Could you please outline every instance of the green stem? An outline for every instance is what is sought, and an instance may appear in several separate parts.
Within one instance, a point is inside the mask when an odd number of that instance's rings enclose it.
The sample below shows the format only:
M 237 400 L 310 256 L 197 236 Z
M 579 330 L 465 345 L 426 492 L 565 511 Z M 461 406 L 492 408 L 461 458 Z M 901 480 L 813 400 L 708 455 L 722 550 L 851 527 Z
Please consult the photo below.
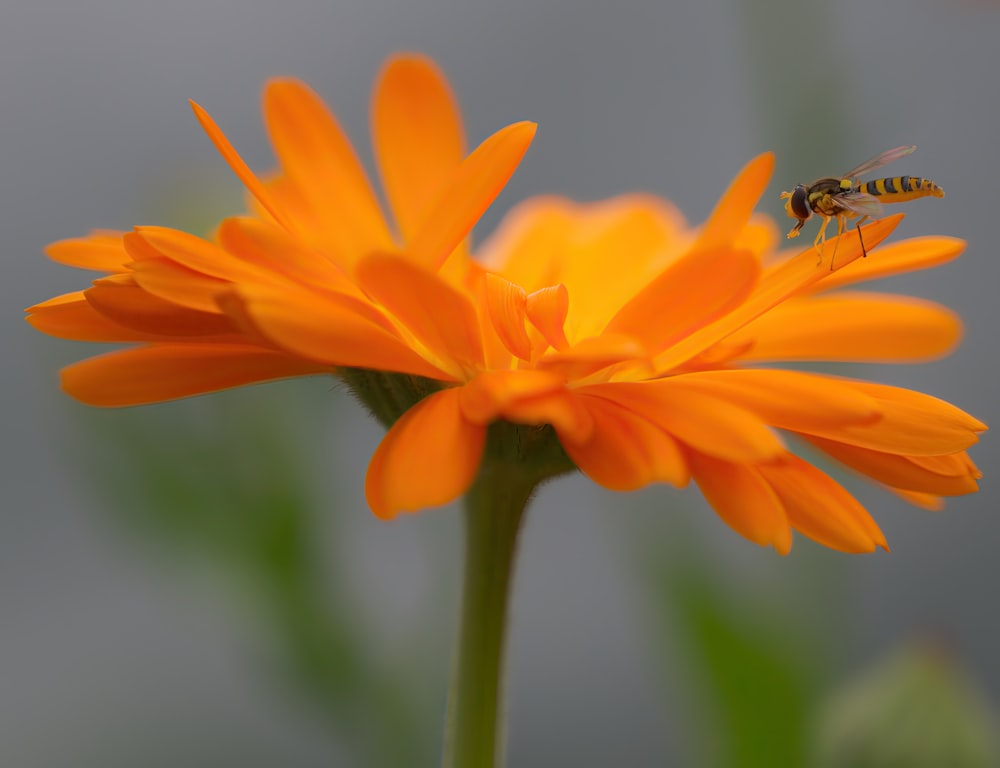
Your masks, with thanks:
M 534 472 L 525 472 L 523 467 L 489 456 L 489 450 L 476 482 L 465 498 L 466 526 L 465 581 L 457 652 L 453 666 L 446 725 L 444 768 L 492 768 L 503 764 L 502 750 L 499 738 L 505 634 L 508 597 L 511 584 L 518 536 L 524 510 L 539 480 Z

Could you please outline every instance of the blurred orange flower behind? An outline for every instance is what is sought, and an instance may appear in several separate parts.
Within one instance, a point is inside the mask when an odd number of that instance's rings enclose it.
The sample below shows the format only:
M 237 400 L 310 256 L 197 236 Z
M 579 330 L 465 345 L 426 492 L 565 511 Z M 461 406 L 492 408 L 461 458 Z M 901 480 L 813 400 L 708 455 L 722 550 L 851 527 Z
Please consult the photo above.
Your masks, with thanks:
M 314 93 L 296 80 L 272 80 L 264 91 L 265 121 L 280 164 L 278 174 L 262 181 L 248 168 L 205 112 L 194 106 L 201 124 L 252 195 L 250 214 L 224 220 L 212 240 L 153 226 L 126 233 L 103 232 L 51 245 L 47 253 L 58 262 L 108 273 L 89 288 L 30 307 L 29 321 L 40 331 L 66 339 L 137 344 L 69 366 L 61 374 L 65 391 L 83 402 L 107 407 L 157 402 L 261 381 L 351 368 L 406 374 L 441 383 L 393 424 L 370 462 L 366 486 L 369 504 L 380 518 L 451 502 L 471 487 L 492 422 L 552 426 L 569 458 L 594 481 L 611 490 L 631 490 L 662 481 L 682 488 L 693 479 L 724 521 L 748 539 L 788 553 L 793 529 L 834 549 L 861 553 L 887 544 L 865 509 L 836 481 L 787 447 L 791 436 L 922 507 L 937 508 L 941 497 L 975 492 L 980 474 L 965 453 L 986 425 L 944 401 L 907 389 L 759 364 L 793 361 L 913 362 L 944 356 L 960 340 L 960 321 L 945 307 L 908 297 L 836 289 L 869 279 L 941 264 L 959 255 L 965 243 L 945 236 L 912 239 L 881 248 L 864 261 L 856 234 L 826 244 L 825 264 L 837 246 L 836 273 L 816 266 L 816 252 L 776 253 L 776 225 L 752 213 L 772 174 L 772 155 L 757 157 L 740 172 L 703 226 L 691 228 L 668 202 L 648 196 L 627 196 L 589 205 L 541 197 L 521 203 L 471 259 L 468 234 L 512 174 L 536 132 L 533 123 L 512 123 L 466 154 L 460 118 L 448 85 L 431 61 L 405 55 L 388 63 L 373 92 L 372 133 L 388 218 L 344 132 Z M 902 217 L 895 215 L 864 227 L 868 250 L 886 238 Z

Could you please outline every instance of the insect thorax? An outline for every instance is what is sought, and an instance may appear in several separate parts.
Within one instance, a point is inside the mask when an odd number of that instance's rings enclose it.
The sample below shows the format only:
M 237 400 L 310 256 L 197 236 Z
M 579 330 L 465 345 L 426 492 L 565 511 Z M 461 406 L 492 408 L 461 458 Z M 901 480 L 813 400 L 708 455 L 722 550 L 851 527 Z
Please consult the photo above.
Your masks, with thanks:
M 846 179 L 830 178 L 824 178 L 816 181 L 810 185 L 808 198 L 809 204 L 813 211 L 821 215 L 832 216 L 842 211 L 835 199 L 836 195 L 852 190 L 852 182 Z

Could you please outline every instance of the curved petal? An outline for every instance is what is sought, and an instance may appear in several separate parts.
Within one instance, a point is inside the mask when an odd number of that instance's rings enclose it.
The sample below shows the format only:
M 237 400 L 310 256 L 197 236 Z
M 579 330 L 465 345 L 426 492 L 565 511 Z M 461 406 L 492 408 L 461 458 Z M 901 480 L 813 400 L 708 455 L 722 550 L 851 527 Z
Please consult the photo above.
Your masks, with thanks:
M 451 502 L 467 491 L 476 476 L 486 440 L 486 426 L 473 424 L 462 417 L 459 405 L 459 388 L 449 388 L 432 394 L 412 407 L 396 422 L 383 439 L 370 462 L 366 479 L 366 494 L 369 505 L 376 516 L 385 519 L 394 517 L 401 512 L 413 512 Z
M 690 388 L 749 410 L 771 425 L 782 429 L 803 430 L 813 427 L 820 428 L 838 427 L 847 424 L 872 424 L 880 418 L 881 412 L 876 399 L 845 385 L 842 381 L 806 372 L 765 369 L 731 369 L 690 373 L 671 379 L 670 386 L 677 388 Z
M 847 285 L 920 270 L 938 266 L 953 260 L 963 253 L 967 245 L 965 241 L 957 238 L 940 236 L 927 236 L 907 239 L 881 247 L 872 258 L 855 261 L 851 268 L 838 270 L 813 287 L 824 291 L 841 287 Z
M 387 197 L 404 243 L 414 237 L 422 224 L 427 209 L 436 199 L 451 175 L 461 162 L 465 152 L 465 141 L 457 104 L 445 78 L 436 65 L 426 57 L 412 55 L 395 58 L 386 65 L 375 87 L 372 109 L 372 127 L 376 156 Z
M 636 413 L 697 451 L 733 463 L 756 463 L 770 461 L 785 454 L 785 449 L 778 435 L 766 425 L 758 415 L 725 400 L 687 387 L 675 386 L 671 379 L 641 383 L 619 383 L 597 384 L 581 388 L 578 392 L 606 398 Z
M 558 351 L 566 351 L 570 346 L 564 331 L 569 304 L 569 294 L 564 284 L 555 285 L 539 289 L 527 295 L 525 308 L 527 317 L 533 326 L 538 330 L 549 345 Z
M 278 352 L 245 345 L 160 343 L 101 355 L 64 368 L 61 373 L 63 390 L 74 398 L 93 406 L 116 407 L 162 402 L 270 380 L 331 372 L 330 367 L 290 357 Z
M 390 255 L 373 255 L 358 263 L 356 274 L 360 287 L 389 311 L 411 333 L 441 360 L 452 361 L 463 368 L 471 369 L 482 366 L 484 356 L 475 308 L 469 298 L 442 280 L 436 275 L 401 257 Z
M 956 496 L 977 492 L 978 486 L 975 476 L 961 459 L 962 454 L 934 457 L 938 460 L 932 468 L 909 457 L 870 450 L 815 437 L 803 436 L 810 442 L 841 463 L 879 482 L 896 489 L 941 496 Z
M 159 258 L 157 259 L 145 259 L 135 262 L 131 276 L 135 283 L 144 291 L 157 298 L 185 308 L 211 314 L 219 314 L 217 297 L 228 289 L 231 283 L 225 280 L 208 276 L 190 269 L 169 259 Z
M 800 426 L 801 431 L 838 442 L 892 454 L 916 456 L 935 456 L 963 451 L 978 441 L 977 433 L 986 430 L 986 425 L 947 402 L 925 394 L 902 388 L 862 381 L 829 377 L 831 381 L 856 390 L 874 399 L 881 415 L 879 419 L 869 424 L 845 423 L 838 426 Z
M 460 389 L 460 400 L 463 416 L 470 421 L 480 424 L 487 424 L 501 416 L 506 408 L 515 401 L 535 398 L 539 396 L 563 391 L 565 387 L 565 379 L 557 374 L 534 370 L 499 370 L 485 372 L 475 377 Z
M 950 353 L 961 339 L 962 325 L 957 313 L 936 303 L 911 297 L 872 293 L 838 293 L 834 295 L 790 299 L 761 316 L 729 337 L 727 343 L 748 345 L 742 360 L 822 360 L 848 362 L 915 362 L 935 359 Z
M 231 282 L 272 282 L 277 275 L 266 269 L 239 258 L 215 243 L 185 232 L 165 227 L 143 226 L 125 237 L 126 244 L 131 247 L 135 240 L 139 240 L 160 257 L 166 258 L 193 271 Z
M 287 228 L 291 226 L 280 205 L 236 151 L 215 122 L 201 106 L 191 100 L 190 104 L 198 121 L 219 152 L 236 175 L 256 200 L 278 223 Z
M 570 436 L 560 433 L 562 444 L 567 454 L 585 474 L 600 485 L 611 490 L 635 490 L 655 482 L 667 482 L 677 487 L 684 487 L 690 479 L 689 469 L 683 452 L 677 442 L 663 430 L 640 415 L 612 401 L 583 395 L 577 398 L 593 419 L 593 430 L 584 442 L 575 442 Z
M 243 314 L 262 335 L 291 354 L 329 365 L 368 368 L 390 372 L 408 373 L 446 381 L 450 376 L 415 352 L 393 332 L 364 314 L 347 296 L 336 302 L 300 291 L 259 286 L 239 286 L 229 298 L 236 306 L 227 306 L 227 311 L 234 314 Z
M 836 550 L 852 553 L 872 552 L 878 547 L 889 550 L 883 534 L 862 505 L 841 486 L 821 470 L 789 453 L 781 463 L 756 467 L 760 474 L 771 485 L 784 507 L 791 526 L 796 530 L 823 545 Z
M 152 334 L 160 337 L 183 336 L 208 336 L 231 333 L 237 330 L 232 321 L 217 310 L 213 312 L 194 310 L 154 296 L 138 285 L 132 275 L 115 275 L 95 282 L 93 286 L 83 292 L 87 302 L 98 312 L 113 322 L 143 334 Z
M 722 340 L 798 292 L 808 288 L 831 274 L 824 264 L 828 264 L 837 238 L 827 241 L 821 256 L 821 263 L 817 264 L 814 249 L 810 248 L 764 273 L 750 297 L 741 305 L 715 322 L 695 332 L 658 356 L 655 362 L 658 370 L 667 371 L 674 369 Z M 865 245 L 871 251 L 888 236 L 903 218 L 902 213 L 875 221 L 863 228 Z M 860 239 L 856 236 L 843 238 L 837 253 L 837 265 L 840 270 L 862 256 Z
M 123 232 L 108 230 L 95 230 L 86 237 L 62 240 L 49 244 L 45 249 L 45 253 L 54 261 L 70 266 L 97 271 L 114 273 L 124 271 L 127 264 L 131 263 L 131 258 L 125 250 L 122 241 Z
M 561 390 L 526 398 L 522 398 L 509 402 L 502 407 L 500 414 L 504 419 L 513 423 L 538 426 L 551 425 L 557 432 L 561 439 L 579 443 L 589 439 L 594 429 L 594 423 L 591 414 L 575 394 L 566 390 Z
M 122 326 L 97 311 L 87 300 L 82 290 L 53 298 L 29 308 L 26 319 L 35 329 L 54 337 L 72 340 L 96 342 L 122 342 L 151 340 L 151 334 Z
M 487 309 L 492 327 L 506 349 L 514 356 L 526 361 L 532 358 L 532 344 L 525 325 L 527 300 L 527 296 L 523 288 L 494 273 L 486 273 L 485 278 L 485 291 L 487 302 Z
M 298 190 L 306 206 L 316 213 L 315 224 L 322 228 L 321 239 L 350 262 L 367 252 L 391 250 L 395 245 L 386 225 L 382 212 L 364 170 L 342 128 L 317 95 L 302 82 L 292 79 L 273 79 L 266 86 L 264 96 L 264 113 L 269 135 L 282 168 L 288 179 Z
M 708 251 L 691 251 L 670 265 L 618 311 L 605 329 L 606 333 L 627 335 L 642 341 L 650 354 L 655 354 L 722 316 L 748 297 L 759 274 L 757 259 L 749 252 L 719 248 Z
M 557 372 L 569 379 L 581 379 L 620 363 L 637 361 L 641 364 L 646 364 L 645 348 L 640 342 L 628 336 L 616 335 L 608 333 L 598 336 L 584 339 L 565 351 L 551 351 L 535 362 L 536 367 L 541 370 Z
M 444 184 L 439 195 L 425 210 L 423 220 L 405 250 L 416 263 L 437 270 L 469 232 L 506 184 L 527 150 L 538 128 L 535 123 L 525 121 L 510 125 L 493 134 L 467 157 Z
M 269 221 L 248 217 L 233 217 L 223 221 L 218 230 L 217 237 L 221 246 L 240 260 L 276 277 L 286 278 L 315 289 L 360 294 L 340 267 L 322 253 L 305 245 L 301 239 L 291 236 L 288 232 Z
M 770 152 L 765 152 L 751 160 L 738 174 L 727 189 L 704 225 L 692 250 L 709 250 L 722 247 L 731 247 L 734 241 L 746 227 L 773 173 L 774 155 Z
M 693 477 L 708 502 L 723 521 L 739 534 L 762 546 L 773 545 L 779 554 L 787 555 L 792 545 L 792 532 L 781 501 L 770 484 L 752 467 L 723 461 L 695 452 L 689 452 L 688 457 Z

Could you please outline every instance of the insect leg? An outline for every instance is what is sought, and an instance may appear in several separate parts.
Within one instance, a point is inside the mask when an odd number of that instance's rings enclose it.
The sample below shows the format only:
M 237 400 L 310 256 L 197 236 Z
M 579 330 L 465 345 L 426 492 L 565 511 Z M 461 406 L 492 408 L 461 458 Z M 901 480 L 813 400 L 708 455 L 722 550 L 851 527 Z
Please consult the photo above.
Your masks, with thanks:
M 822 262 L 822 250 L 825 243 L 825 230 L 829 222 L 831 217 L 823 215 L 823 222 L 817 235 L 814 241 L 814 247 L 817 251 L 818 258 L 817 265 L 818 267 Z
M 839 247 L 839 241 L 845 229 L 846 221 L 846 216 L 843 214 L 836 214 L 838 228 L 837 235 L 837 239 L 835 242 L 835 248 L 831 258 L 830 272 L 834 271 L 834 266 L 836 254 Z
M 863 257 L 867 257 L 867 251 L 863 240 L 863 236 L 861 230 L 861 225 L 871 217 L 866 215 L 861 218 L 857 223 L 856 227 L 859 237 L 860 242 L 862 247 Z

